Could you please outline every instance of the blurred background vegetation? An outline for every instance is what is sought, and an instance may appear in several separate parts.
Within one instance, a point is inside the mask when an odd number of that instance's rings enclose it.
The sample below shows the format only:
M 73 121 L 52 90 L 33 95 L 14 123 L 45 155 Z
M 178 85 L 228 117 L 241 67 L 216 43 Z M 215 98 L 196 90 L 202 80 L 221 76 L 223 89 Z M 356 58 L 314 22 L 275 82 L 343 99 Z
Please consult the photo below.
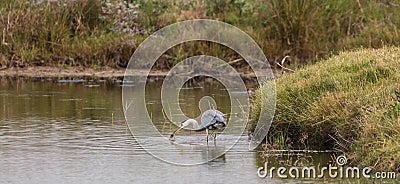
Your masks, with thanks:
M 223 21 L 238 27 L 247 33 L 258 43 L 265 53 L 271 64 L 281 60 L 285 56 L 290 56 L 288 63 L 295 67 L 314 62 L 343 50 L 349 50 L 362 47 L 371 48 L 379 48 L 385 46 L 400 46 L 400 2 L 387 0 L 356 0 L 352 1 L 344 0 L 331 1 L 317 0 L 254 0 L 197 0 L 193 1 L 179 0 L 166 0 L 162 1 L 146 0 L 82 0 L 78 1 L 56 0 L 36 0 L 32 1 L 14 0 L 1 0 L 0 5 L 0 68 L 44 65 L 49 66 L 61 66 L 106 67 L 116 68 L 125 66 L 134 50 L 146 37 L 162 27 L 179 21 L 197 18 L 205 18 Z M 157 65 L 158 69 L 168 69 L 183 58 L 196 54 L 205 54 L 217 56 L 229 62 L 240 57 L 227 48 L 207 42 L 181 44 L 173 48 L 162 57 Z

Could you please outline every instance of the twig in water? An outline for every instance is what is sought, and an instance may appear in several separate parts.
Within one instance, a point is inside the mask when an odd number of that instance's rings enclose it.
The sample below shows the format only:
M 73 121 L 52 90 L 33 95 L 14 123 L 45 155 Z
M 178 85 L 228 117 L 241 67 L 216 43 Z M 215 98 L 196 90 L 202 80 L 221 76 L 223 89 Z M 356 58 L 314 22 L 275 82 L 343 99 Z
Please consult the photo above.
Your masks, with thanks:
M 209 109 L 215 109 L 214 104 L 213 104 L 209 101 L 208 100 Z
M 129 131 L 129 128 L 127 121 L 125 121 L 126 127 L 126 135 L 128 135 L 128 131 L 130 136 L 131 134 L 132 136 L 132 132 Z
M 112 117 L 111 121 L 112 119 L 112 125 L 114 125 L 114 113 L 112 111 L 112 115 L 111 113 Z
M 172 117 L 170 104 L 167 102 L 169 111 L 170 112 L 169 116 L 170 115 L 169 117 Z M 172 126 L 173 122 L 169 120 L 171 119 L 168 118 L 169 123 L 170 121 L 170 125 L 169 129 L 172 130 Z
M 249 118 L 247 114 L 248 113 L 245 113 L 243 106 L 240 102 L 239 99 L 236 99 L 239 104 L 239 109 L 240 107 L 241 113 L 242 113 L 240 117 L 248 119 Z
M 162 133 L 164 133 L 165 127 L 167 121 L 170 122 L 170 126 L 172 123 L 173 122 L 169 120 L 166 116 L 164 109 L 162 107 L 162 112 L 164 120 L 162 128 Z
M 133 100 L 131 100 L 129 104 L 128 104 L 127 100 L 125 106 L 124 107 L 126 108 L 123 109 L 125 114 L 126 112 L 129 108 L 133 102 Z

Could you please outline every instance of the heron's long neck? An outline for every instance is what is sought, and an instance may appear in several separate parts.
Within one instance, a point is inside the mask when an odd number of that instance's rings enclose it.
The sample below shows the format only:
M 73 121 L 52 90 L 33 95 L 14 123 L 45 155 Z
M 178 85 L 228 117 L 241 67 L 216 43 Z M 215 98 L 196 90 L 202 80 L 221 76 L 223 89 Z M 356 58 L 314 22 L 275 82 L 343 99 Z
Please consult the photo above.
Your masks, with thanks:
M 195 119 L 190 119 L 186 121 L 187 126 L 186 124 L 187 127 L 189 124 L 192 124 L 193 129 L 195 130 L 200 128 L 199 124 L 198 123 Z

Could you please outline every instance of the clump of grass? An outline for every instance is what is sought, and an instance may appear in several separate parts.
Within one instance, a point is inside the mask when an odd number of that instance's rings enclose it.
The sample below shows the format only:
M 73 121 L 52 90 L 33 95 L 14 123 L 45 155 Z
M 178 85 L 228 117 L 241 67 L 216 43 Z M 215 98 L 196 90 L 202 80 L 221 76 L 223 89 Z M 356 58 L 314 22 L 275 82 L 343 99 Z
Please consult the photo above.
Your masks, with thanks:
M 130 40 L 127 34 L 120 32 L 112 32 L 115 27 L 113 19 L 108 19 L 110 12 L 119 10 L 112 7 L 103 7 L 101 0 L 68 1 L 64 0 L 54 1 L 46 1 L 34 2 L 18 0 L 7 0 L 1 2 L 0 15 L 1 44 L 0 42 L 1 56 L 9 62 L 1 62 L 2 66 L 12 67 L 16 66 L 21 67 L 25 66 L 46 65 L 65 66 L 63 65 L 82 66 L 108 66 L 115 67 L 121 62 L 121 58 L 128 60 L 135 46 L 135 42 Z
M 269 135 L 273 135 L 277 132 L 286 131 L 291 144 L 299 145 L 304 135 L 306 135 L 308 147 L 319 149 L 335 149 L 347 152 L 355 163 L 370 166 L 379 169 L 387 169 L 399 171 L 400 167 L 400 129 L 398 92 L 400 88 L 400 47 L 386 47 L 381 49 L 361 49 L 354 51 L 341 52 L 340 54 L 299 70 L 290 75 L 284 75 L 276 80 L 277 99 L 275 116 Z M 262 99 L 259 94 L 254 100 L 251 116 L 253 120 L 257 119 Z M 260 87 L 258 93 L 268 93 L 267 88 Z

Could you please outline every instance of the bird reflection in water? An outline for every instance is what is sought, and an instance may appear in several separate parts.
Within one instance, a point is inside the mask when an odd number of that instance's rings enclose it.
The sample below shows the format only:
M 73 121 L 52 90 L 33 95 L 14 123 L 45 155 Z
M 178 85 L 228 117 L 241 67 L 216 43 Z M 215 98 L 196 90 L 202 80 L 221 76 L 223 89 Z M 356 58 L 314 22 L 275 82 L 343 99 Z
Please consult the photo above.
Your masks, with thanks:
M 201 153 L 201 155 L 204 161 L 207 161 L 207 164 L 211 166 L 217 166 L 226 163 L 225 151 L 226 153 L 225 147 L 219 146 L 213 145 L 215 146 L 207 146 L 202 148 L 204 148 Z

